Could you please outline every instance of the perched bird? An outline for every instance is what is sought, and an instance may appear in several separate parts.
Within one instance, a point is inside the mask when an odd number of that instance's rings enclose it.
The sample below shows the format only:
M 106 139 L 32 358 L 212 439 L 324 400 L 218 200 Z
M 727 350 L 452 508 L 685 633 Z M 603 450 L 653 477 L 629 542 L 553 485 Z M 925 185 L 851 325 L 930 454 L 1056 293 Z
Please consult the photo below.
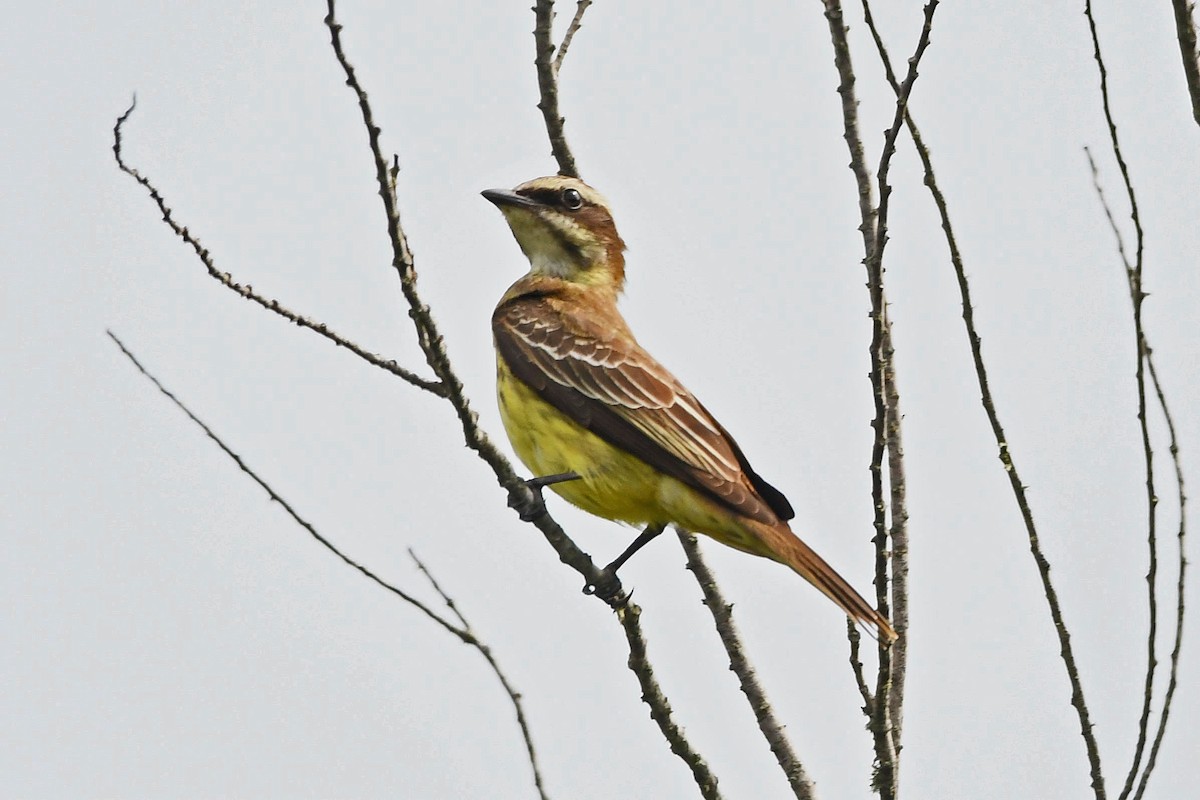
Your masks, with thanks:
M 639 547 L 670 524 L 711 537 L 731 547 L 787 565 L 819 589 L 856 621 L 873 626 L 885 642 L 897 636 L 886 619 L 805 543 L 795 536 L 786 522 L 795 515 L 787 499 L 753 470 L 737 443 L 686 388 L 638 344 L 616 306 L 625 278 L 624 244 L 615 227 L 610 206 L 600 193 L 576 178 L 555 176 L 533 179 L 510 190 L 487 190 L 481 193 L 501 210 L 532 268 L 505 292 L 491 320 L 497 357 L 497 390 L 502 421 L 516 453 L 534 474 L 536 488 L 546 484 L 571 503 L 599 517 L 646 527 L 635 543 L 607 568 L 610 575 Z

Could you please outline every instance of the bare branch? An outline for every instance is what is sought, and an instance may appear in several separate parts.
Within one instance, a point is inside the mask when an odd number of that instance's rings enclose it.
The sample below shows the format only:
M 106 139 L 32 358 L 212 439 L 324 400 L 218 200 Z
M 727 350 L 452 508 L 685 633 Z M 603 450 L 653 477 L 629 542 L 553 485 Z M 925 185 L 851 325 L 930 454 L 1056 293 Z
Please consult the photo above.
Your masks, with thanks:
M 1128 167 L 1120 147 L 1116 126 L 1111 109 L 1108 90 L 1107 71 L 1101 52 L 1090 0 L 1085 1 L 1085 10 L 1093 45 L 1093 55 L 1099 70 L 1102 105 L 1114 152 L 1130 203 L 1130 216 L 1135 228 L 1136 240 L 1134 264 L 1134 273 L 1136 284 L 1134 291 L 1139 307 L 1142 296 L 1141 289 L 1141 277 L 1144 249 L 1144 233 L 1142 227 L 1135 193 L 1132 184 Z
M 904 468 L 900 400 L 897 384 L 890 320 L 885 305 L 882 348 L 883 376 L 886 393 L 886 434 L 891 523 L 888 534 L 891 544 L 891 566 L 892 574 L 890 619 L 898 636 L 889 649 L 891 673 L 891 685 L 888 697 L 894 742 L 898 752 L 902 738 L 903 707 L 906 687 L 909 617 L 908 605 L 909 541 L 907 524 L 906 479 Z
M 1086 0 L 1085 12 L 1093 45 L 1093 55 L 1099 71 L 1102 103 L 1113 151 L 1125 184 L 1136 234 L 1135 259 L 1132 271 L 1127 269 L 1133 313 L 1136 358 L 1137 413 L 1142 439 L 1146 479 L 1149 569 L 1146 576 L 1149 619 L 1147 638 L 1147 661 L 1142 709 L 1134 755 L 1119 800 L 1126 800 L 1132 791 L 1141 766 L 1147 739 L 1157 665 L 1156 645 L 1158 616 L 1157 601 L 1157 495 L 1154 482 L 1153 453 L 1146 410 L 1145 352 L 1146 348 L 1142 322 L 1142 303 L 1145 296 L 1142 287 L 1144 236 L 1136 199 L 1129 172 L 1120 147 L 1116 124 L 1112 115 L 1107 80 L 1107 71 L 1102 55 L 1090 0 Z
M 105 332 L 137 369 L 157 387 L 159 391 L 189 417 L 245 474 L 266 491 L 271 500 L 277 502 L 294 521 L 303 528 L 318 542 L 341 560 L 383 588 L 404 600 L 464 643 L 473 647 L 482 655 L 498 678 L 513 704 L 534 775 L 535 784 L 542 799 L 547 800 L 530 731 L 525 717 L 520 693 L 516 691 L 502 671 L 490 648 L 477 637 L 453 601 L 441 588 L 429 571 L 410 549 L 409 553 L 421 571 L 461 623 L 461 627 L 450 622 L 413 596 L 384 580 L 369 569 L 346 555 L 320 533 L 262 478 L 205 423 L 143 366 L 137 358 L 111 330 Z
M 682 730 L 673 720 L 671 707 L 655 678 L 646 654 L 646 641 L 640 626 L 640 608 L 633 603 L 617 608 L 617 615 L 626 634 L 629 651 L 628 667 L 636 675 L 643 693 L 642 698 L 649 708 L 651 717 L 659 727 L 673 752 L 688 765 L 702 796 L 707 800 L 718 800 L 721 796 L 717 787 L 717 778 L 710 770 L 704 758 L 691 747 Z
M 1135 795 L 1138 800 L 1142 797 L 1157 761 L 1157 754 L 1163 740 L 1177 684 L 1179 659 L 1185 610 L 1186 563 L 1186 491 L 1174 420 L 1163 388 L 1159 380 L 1151 346 L 1142 330 L 1139 339 L 1143 344 L 1145 366 L 1150 375 L 1160 410 L 1166 422 L 1169 436 L 1169 449 L 1174 467 L 1180 522 L 1177 534 L 1178 556 L 1178 575 L 1176 585 L 1176 615 L 1173 647 L 1171 652 L 1167 691 L 1164 696 L 1162 709 L 1150 753 L 1142 770 Z M 1089 148 L 1085 147 L 1084 151 L 1088 161 L 1095 191 L 1114 236 L 1118 252 L 1126 273 L 1132 301 L 1136 302 L 1136 269 L 1129 259 L 1123 235 L 1113 215 L 1099 179 L 1099 173 Z M 1147 685 L 1144 694 L 1143 716 L 1139 722 L 1139 737 L 1143 742 L 1147 728 L 1151 686 Z
M 904 80 L 896 94 L 897 98 L 893 120 L 886 134 L 877 174 L 877 183 L 880 194 L 879 206 L 875 221 L 874 246 L 868 253 L 869 269 L 881 274 L 882 254 L 887 242 L 887 224 L 891 187 L 887 181 L 891 160 L 895 152 L 896 142 L 907 111 L 908 100 L 917 77 L 920 60 L 929 44 L 933 19 L 939 0 L 929 0 L 924 9 L 924 23 L 913 55 L 908 62 L 909 68 Z M 877 312 L 882 315 L 882 305 Z
M 893 121 L 885 136 L 875 183 L 881 196 L 877 209 L 873 201 L 873 190 L 858 130 L 855 80 L 840 0 L 823 0 L 830 29 L 842 101 L 844 134 L 851 156 L 851 169 L 857 182 L 863 240 L 871 306 L 872 333 L 870 373 L 875 414 L 872 424 L 874 432 L 871 467 L 875 535 L 877 604 L 881 613 L 889 616 L 892 598 L 908 588 L 906 579 L 899 588 L 890 584 L 889 573 L 897 569 L 907 577 L 907 512 L 904 504 L 905 488 L 900 430 L 899 395 L 895 385 L 894 354 L 883 279 L 882 255 L 887 241 L 887 221 L 891 188 L 888 182 L 890 164 L 921 58 L 929 42 L 937 0 L 931 0 L 924 8 L 924 23 L 904 81 L 898 91 Z M 900 730 L 892 717 L 902 706 L 902 694 L 894 692 L 897 659 L 906 657 L 906 643 L 893 650 L 880 643 L 876 693 L 871 726 L 875 740 L 877 763 L 876 787 L 882 798 L 894 798 L 898 791 L 898 755 L 900 748 Z M 884 500 L 882 468 L 885 451 L 889 454 L 889 482 L 892 488 L 892 530 L 887 527 L 888 508 Z M 897 550 L 888 546 L 893 531 L 903 538 L 898 557 L 904 562 L 897 565 Z M 907 599 L 902 597 L 901 601 L 907 626 Z M 901 661 L 899 688 L 903 689 L 904 666 Z
M 455 601 L 442 587 L 425 565 L 410 546 L 407 551 L 415 565 L 429 583 L 436 593 L 440 596 L 447 608 L 459 621 L 463 629 L 470 632 L 471 626 L 459 609 Z
M 981 393 L 981 401 L 998 446 L 998 455 L 1007 475 L 1026 529 L 1032 554 L 1037 566 L 1060 645 L 1061 654 L 1072 690 L 1071 701 L 1077 712 L 1090 766 L 1093 790 L 1098 800 L 1105 800 L 1105 791 L 1098 748 L 1070 641 L 1070 637 L 1050 575 L 1050 565 L 1043 552 L 1027 497 L 995 408 L 982 355 L 981 344 L 974 322 L 969 283 L 949 216 L 947 203 L 936 179 L 929 152 L 910 112 L 906 110 L 905 121 L 923 166 L 925 182 L 938 210 L 960 291 L 963 319 Z M 889 82 L 896 94 L 902 91 L 878 35 L 874 33 Z
M 591 5 L 593 0 L 578 0 L 575 14 L 566 32 L 553 61 L 553 69 L 555 78 L 557 78 L 569 47 L 575 35 L 581 27 L 582 18 L 587 9 Z
M 1125 243 L 1124 237 L 1114 217 L 1099 179 L 1099 171 L 1089 147 L 1085 145 L 1083 149 L 1088 162 L 1094 189 L 1100 202 L 1108 223 L 1113 233 L 1119 256 L 1124 267 L 1132 295 L 1135 283 L 1135 268 L 1129 258 Z
M 710 610 L 722 643 L 730 660 L 730 668 L 738 677 L 742 690 L 750 704 L 761 731 L 798 800 L 813 800 L 815 793 L 814 784 L 794 752 L 782 726 L 776 718 L 773 710 L 744 651 L 732 614 L 732 605 L 726 602 L 710 569 L 700 557 L 700 547 L 695 535 L 677 528 L 679 539 L 688 558 L 687 569 L 692 571 L 703 592 L 705 606 Z
M 530 732 L 524 713 L 521 696 L 511 685 L 488 646 L 477 637 L 452 601 L 441 588 L 427 569 L 410 550 L 410 554 L 420 569 L 462 624 L 456 626 L 413 596 L 384 580 L 369 569 L 346 555 L 320 533 L 262 478 L 205 423 L 143 366 L 135 356 L 112 331 L 107 331 L 108 335 L 138 370 L 157 387 L 160 392 L 189 417 L 245 474 L 266 491 L 271 500 L 278 503 L 293 520 L 304 529 L 319 543 L 346 564 L 354 568 L 378 585 L 410 604 L 465 644 L 473 647 L 481 654 L 498 678 L 513 704 L 534 775 L 535 784 L 542 800 L 547 800 L 542 781 Z
M 981 341 L 974 323 L 972 303 L 969 284 L 950 222 L 945 198 L 936 182 L 928 150 L 921 140 L 914 124 L 910 128 L 925 170 L 925 178 L 939 211 L 959 286 L 963 319 L 981 393 L 981 401 L 998 447 L 998 456 L 1007 475 L 1027 533 L 1031 553 L 1036 563 L 1060 646 L 1061 655 L 1072 688 L 1071 701 L 1077 712 L 1090 766 L 1091 784 L 1097 800 L 1103 800 L 1106 796 L 1099 752 L 1067 626 L 1050 575 L 1051 566 L 1040 545 L 1040 540 L 1026 493 L 995 407 L 982 354 Z
M 1185 77 L 1195 121 L 1200 125 L 1200 50 L 1197 45 L 1197 33 L 1193 18 L 1194 4 L 1190 4 L 1185 0 L 1172 0 L 1177 34 Z
M 538 108 L 542 112 L 553 155 L 558 164 L 560 174 L 578 178 L 580 175 L 573 155 L 565 139 L 564 122 L 559 110 L 557 72 L 553 59 L 555 48 L 552 39 L 552 27 L 554 16 L 554 0 L 537 0 L 534 8 L 536 21 L 534 30 L 535 44 L 535 59 L 540 97 Z M 577 17 L 581 15 L 582 11 L 577 11 Z
M 1158 376 L 1151 348 L 1146 344 L 1146 360 L 1158 401 L 1168 427 L 1169 437 L 1169 451 L 1172 458 L 1176 480 L 1179 518 L 1177 537 L 1178 567 L 1176 587 L 1176 609 L 1174 643 L 1170 656 L 1170 665 L 1167 689 L 1164 696 L 1159 722 L 1150 752 L 1141 776 L 1135 796 L 1136 800 L 1143 800 L 1150 776 L 1157 763 L 1158 754 L 1163 741 L 1178 682 L 1178 673 L 1185 617 L 1186 561 L 1186 512 L 1187 498 L 1175 424 Z
M 490 648 L 477 640 L 472 643 L 492 668 L 513 705 L 532 769 L 536 789 L 541 800 L 548 800 L 539 767 L 536 753 L 531 734 L 524 712 L 521 694 L 512 686 L 493 655 Z M 443 600 L 447 607 L 461 623 L 464 630 L 474 636 L 473 630 L 453 599 L 445 592 L 425 565 L 410 547 L 408 553 L 419 570 Z
M 474 644 L 475 638 L 465 627 L 460 628 L 439 615 L 413 596 L 385 581 L 365 567 L 344 554 L 296 512 L 294 508 L 255 472 L 205 423 L 143 366 L 137 358 L 110 329 L 107 334 L 135 367 L 156 386 L 158 390 L 183 412 L 228 456 L 236 463 L 240 470 L 266 491 L 271 500 L 278 503 L 291 518 L 308 532 L 314 539 L 348 565 L 354 568 L 379 585 L 409 603 L 465 643 Z
M 237 283 L 229 273 L 217 270 L 210 253 L 188 229 L 176 221 L 163 196 L 148 178 L 124 161 L 122 133 L 124 125 L 136 108 L 136 96 L 128 109 L 118 118 L 114 127 L 114 156 L 120 170 L 129 175 L 145 188 L 163 215 L 163 220 L 177 236 L 194 250 L 210 276 L 232 291 L 301 327 L 313 331 L 375 366 L 383 369 L 417 387 L 442 397 L 446 397 L 446 390 L 440 383 L 422 378 L 396 364 L 395 360 L 386 360 L 368 351 L 329 328 L 326 324 L 296 313 L 280 303 L 255 292 L 251 286 Z
M 858 131 L 857 100 L 854 88 L 856 80 L 852 65 L 846 28 L 840 0 L 823 0 L 833 43 L 835 67 L 839 76 L 838 92 L 841 99 L 844 133 L 844 138 L 850 151 L 850 166 L 856 181 L 861 222 L 859 230 L 863 237 L 864 249 L 869 256 L 875 245 L 875 221 L 876 211 L 873 186 L 867 166 L 861 138 Z
M 871 465 L 873 523 L 875 531 L 876 571 L 875 583 L 880 613 L 886 615 L 888 589 L 886 507 L 884 503 L 881 466 L 886 437 L 885 424 L 886 411 L 881 349 L 884 297 L 881 275 L 873 274 L 874 254 L 878 244 L 874 190 L 866 163 L 862 141 L 858 131 L 857 100 L 854 88 L 856 80 L 852 65 L 847 32 L 840 0 L 823 0 L 833 46 L 835 67 L 839 76 L 838 92 L 841 98 L 844 135 L 850 154 L 850 167 L 856 180 L 860 214 L 860 232 L 863 238 L 865 256 L 863 262 L 867 268 L 873 333 L 870 351 L 871 369 L 870 375 L 875 412 Z M 890 652 L 880 645 L 876 702 L 864 703 L 864 709 L 872 712 L 869 725 L 875 746 L 876 766 L 873 785 L 882 800 L 893 800 L 896 795 L 896 749 L 890 726 L 890 704 L 887 697 Z M 858 665 L 857 641 L 851 638 L 851 667 Z M 861 668 L 855 671 L 856 681 L 862 682 Z
M 890 599 L 897 596 L 903 612 L 903 624 L 907 628 L 907 598 L 908 544 L 900 412 L 891 329 L 884 289 L 882 258 L 888 240 L 887 231 L 891 192 L 888 176 L 898 136 L 907 112 L 908 99 L 916 80 L 920 61 L 929 44 L 933 20 L 939 0 L 929 0 L 924 9 L 924 23 L 904 81 L 898 91 L 893 121 L 886 134 L 876 179 L 880 200 L 875 223 L 874 247 L 867 254 L 868 283 L 872 294 L 873 352 L 872 378 L 876 408 L 876 441 L 872 459 L 872 473 L 879 481 L 884 444 L 887 450 L 891 493 L 891 528 L 886 535 L 880 530 L 877 542 L 876 582 L 881 613 L 891 616 Z M 875 709 L 877 729 L 887 733 L 891 767 L 881 763 L 880 780 L 884 797 L 897 795 L 901 730 L 898 717 L 901 711 L 906 670 L 907 636 L 896 650 L 880 645 L 876 695 L 880 700 Z M 901 583 L 887 587 L 889 571 L 901 577 Z M 874 494 L 878 508 L 882 504 L 882 494 Z M 901 536 L 899 544 L 891 539 L 893 533 Z M 864 0 L 864 12 L 869 12 Z
M 864 702 L 863 713 L 869 719 L 873 718 L 875 713 L 874 709 L 875 699 L 865 679 L 864 670 L 860 655 L 861 634 L 853 619 L 847 618 L 847 633 L 850 646 L 849 661 L 856 680 L 856 684 Z

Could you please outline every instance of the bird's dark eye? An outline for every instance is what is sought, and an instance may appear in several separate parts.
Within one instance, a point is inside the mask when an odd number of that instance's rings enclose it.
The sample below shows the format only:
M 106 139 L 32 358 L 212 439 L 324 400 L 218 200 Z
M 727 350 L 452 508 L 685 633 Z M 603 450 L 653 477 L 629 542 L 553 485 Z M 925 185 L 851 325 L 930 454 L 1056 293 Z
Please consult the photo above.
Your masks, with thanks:
M 569 210 L 579 210 L 583 205 L 583 199 L 580 193 L 576 189 L 570 188 L 564 189 L 561 195 L 563 206 Z

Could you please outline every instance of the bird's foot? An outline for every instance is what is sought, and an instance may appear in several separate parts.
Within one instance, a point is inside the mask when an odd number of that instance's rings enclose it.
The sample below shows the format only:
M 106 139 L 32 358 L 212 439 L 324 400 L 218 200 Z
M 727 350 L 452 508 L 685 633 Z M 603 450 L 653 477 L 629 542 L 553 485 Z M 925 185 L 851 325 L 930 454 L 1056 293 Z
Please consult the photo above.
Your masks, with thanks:
M 662 523 L 652 523 L 645 528 L 629 547 L 599 572 L 596 580 L 585 585 L 583 590 L 585 594 L 597 596 L 615 608 L 627 603 L 630 595 L 624 594 L 621 583 L 616 572 L 629 558 L 646 544 L 661 534 L 666 526 Z
M 610 605 L 615 607 L 628 601 L 629 596 L 624 593 L 622 585 L 613 566 L 611 564 L 598 571 L 596 581 L 590 581 L 583 587 L 583 593 L 587 595 L 595 595 Z
M 530 492 L 512 492 L 509 497 L 508 505 L 515 510 L 523 521 L 530 522 L 547 512 L 542 492 L 544 487 L 557 483 L 582 479 L 579 474 L 573 471 L 532 478 L 523 482 Z

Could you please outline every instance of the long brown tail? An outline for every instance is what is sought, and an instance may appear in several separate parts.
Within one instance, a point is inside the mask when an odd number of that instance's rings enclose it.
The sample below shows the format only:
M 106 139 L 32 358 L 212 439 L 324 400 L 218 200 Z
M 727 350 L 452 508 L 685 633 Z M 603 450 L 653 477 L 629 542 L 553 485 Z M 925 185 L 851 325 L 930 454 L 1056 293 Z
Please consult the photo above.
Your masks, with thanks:
M 840 575 L 813 550 L 796 536 L 784 522 L 774 526 L 753 522 L 756 532 L 762 541 L 771 551 L 770 557 L 787 565 L 821 591 L 856 621 L 873 626 L 877 631 L 880 639 L 888 644 L 896 640 L 897 635 L 891 624 Z

